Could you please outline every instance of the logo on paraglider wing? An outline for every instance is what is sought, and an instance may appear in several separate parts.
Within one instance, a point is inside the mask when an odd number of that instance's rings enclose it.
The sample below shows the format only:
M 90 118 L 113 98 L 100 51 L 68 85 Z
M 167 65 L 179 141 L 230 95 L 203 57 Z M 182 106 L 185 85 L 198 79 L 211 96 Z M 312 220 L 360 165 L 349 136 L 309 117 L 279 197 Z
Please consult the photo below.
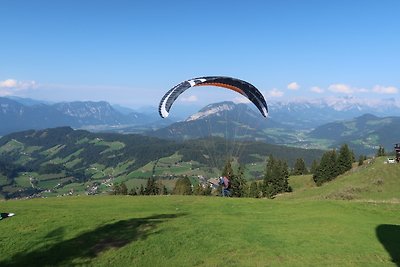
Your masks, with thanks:
M 206 79 L 202 79 L 203 78 L 199 79 L 196 79 L 188 80 L 187 83 L 188 81 L 191 86 L 192 87 L 196 85 L 197 84 L 202 83 L 206 81 Z

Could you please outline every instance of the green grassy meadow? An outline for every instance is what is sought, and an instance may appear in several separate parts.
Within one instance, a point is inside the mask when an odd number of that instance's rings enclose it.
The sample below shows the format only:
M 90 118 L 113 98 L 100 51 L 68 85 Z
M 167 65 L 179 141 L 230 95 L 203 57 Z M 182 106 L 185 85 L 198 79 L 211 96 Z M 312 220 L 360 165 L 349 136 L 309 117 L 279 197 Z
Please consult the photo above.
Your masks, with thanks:
M 4 201 L 0 203 L 1 210 L 15 212 L 17 216 L 0 221 L 1 230 L 0 249 L 0 266 L 323 266 L 395 266 L 394 258 L 399 265 L 400 245 L 400 205 L 391 203 L 377 203 L 328 200 L 278 200 L 183 196 L 132 197 L 128 196 L 78 196 L 73 197 Z

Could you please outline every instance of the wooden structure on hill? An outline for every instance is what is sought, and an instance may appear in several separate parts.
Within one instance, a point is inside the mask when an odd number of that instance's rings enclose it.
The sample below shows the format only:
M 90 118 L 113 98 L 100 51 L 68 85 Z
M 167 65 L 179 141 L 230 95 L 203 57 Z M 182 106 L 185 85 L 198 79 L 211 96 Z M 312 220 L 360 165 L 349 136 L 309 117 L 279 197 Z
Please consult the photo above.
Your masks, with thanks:
M 399 164 L 400 162 L 400 143 L 396 144 L 395 145 L 395 149 L 394 147 L 396 158 L 396 160 Z

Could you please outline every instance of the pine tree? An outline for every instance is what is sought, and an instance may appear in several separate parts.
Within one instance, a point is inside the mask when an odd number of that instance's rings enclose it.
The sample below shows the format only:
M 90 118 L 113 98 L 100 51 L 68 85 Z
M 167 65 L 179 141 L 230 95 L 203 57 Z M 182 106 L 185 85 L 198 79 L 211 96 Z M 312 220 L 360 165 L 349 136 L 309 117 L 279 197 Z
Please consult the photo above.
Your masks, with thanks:
M 222 176 L 224 176 L 228 178 L 230 180 L 231 180 L 233 173 L 233 169 L 231 163 L 232 159 L 229 158 L 226 162 L 224 168 L 222 172 Z
M 313 179 L 318 186 L 323 184 L 323 183 L 331 180 L 335 178 L 339 173 L 337 163 L 337 158 L 335 149 L 324 153 L 321 159 L 321 161 L 319 165 L 315 171 L 313 177 Z
M 263 196 L 270 197 L 272 189 L 271 188 L 273 184 L 273 173 L 272 175 L 274 164 L 275 166 L 275 160 L 272 155 L 270 155 L 267 161 L 264 177 L 262 187 L 262 192 Z
M 319 165 L 318 161 L 317 160 L 313 160 L 313 161 L 310 168 L 310 173 L 315 174 L 316 171 Z
M 306 174 L 308 173 L 304 160 L 302 158 L 298 158 L 295 163 L 293 173 L 293 175 L 301 175 Z
M 292 190 L 293 189 L 289 186 L 289 182 L 288 180 L 289 176 L 289 172 L 287 162 L 285 161 L 281 161 L 280 168 L 280 185 L 279 191 L 280 193 L 285 192 L 291 192 Z
M 348 144 L 345 144 L 341 146 L 337 160 L 338 172 L 339 175 L 344 173 L 352 168 L 353 157 L 352 153 L 347 145 Z
M 154 179 L 154 178 L 150 177 L 152 178 L 148 178 L 146 186 L 144 192 L 145 195 L 158 195 L 159 193 L 159 188 L 158 188 L 156 183 Z
M 247 182 L 246 181 L 244 177 L 244 171 L 243 167 L 239 166 L 238 170 L 236 174 L 233 173 L 231 176 L 230 183 L 231 184 L 230 186 L 231 196 L 236 197 L 244 197 L 246 193 Z
M 286 162 L 279 160 L 275 160 L 271 155 L 267 162 L 267 163 L 262 189 L 263 195 L 267 197 L 272 198 L 277 194 L 285 192 L 291 192 L 291 187 L 289 186 L 288 179 L 289 175 L 288 166 Z

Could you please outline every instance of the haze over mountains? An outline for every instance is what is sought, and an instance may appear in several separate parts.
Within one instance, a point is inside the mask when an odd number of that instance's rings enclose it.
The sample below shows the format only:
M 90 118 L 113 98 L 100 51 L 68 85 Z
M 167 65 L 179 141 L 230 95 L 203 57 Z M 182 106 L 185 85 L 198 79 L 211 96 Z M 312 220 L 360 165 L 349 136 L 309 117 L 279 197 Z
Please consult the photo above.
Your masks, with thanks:
M 185 119 L 178 122 L 170 119 L 162 119 L 158 116 L 156 107 L 138 112 L 132 109 L 119 106 L 113 106 L 107 102 L 77 101 L 73 102 L 49 103 L 37 100 L 18 98 L 13 99 L 0 97 L 0 135 L 31 129 L 40 129 L 64 126 L 68 126 L 78 129 L 87 129 L 93 131 L 108 131 L 124 133 L 140 133 L 153 136 L 178 140 L 214 136 L 226 137 L 234 139 L 263 141 L 269 143 L 297 146 L 307 148 L 323 148 L 336 147 L 343 142 L 347 142 L 358 150 L 369 153 L 379 145 L 390 146 L 394 143 L 400 141 L 398 134 L 399 124 L 400 105 L 395 99 L 368 101 L 351 98 L 336 98 L 321 100 L 299 100 L 291 102 L 269 102 L 269 117 L 265 119 L 258 115 L 258 111 L 248 104 L 236 104 L 232 102 L 223 102 L 208 105 Z M 171 110 L 171 114 L 178 113 L 183 117 L 185 113 L 174 106 Z

